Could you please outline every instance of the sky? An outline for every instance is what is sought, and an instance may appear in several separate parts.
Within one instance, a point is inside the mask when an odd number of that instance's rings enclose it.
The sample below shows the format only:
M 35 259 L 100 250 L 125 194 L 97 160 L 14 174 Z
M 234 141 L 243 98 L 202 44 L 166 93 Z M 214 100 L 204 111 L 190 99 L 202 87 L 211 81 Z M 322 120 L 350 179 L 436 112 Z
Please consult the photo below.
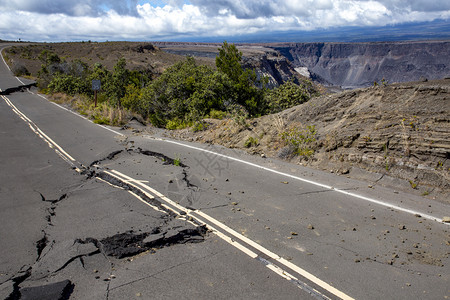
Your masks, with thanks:
M 295 37 L 295 33 L 328 32 L 344 32 L 350 28 L 355 31 L 373 28 L 401 28 L 406 25 L 429 24 L 450 24 L 450 0 L 270 0 L 188 0 L 160 0 L 156 1 L 138 0 L 0 0 L 0 39 L 47 42 L 68 41 L 113 41 L 124 40 L 137 41 L 213 41 L 220 42 L 225 39 L 256 40 L 258 36 L 265 41 L 275 40 L 283 35 Z M 428 30 L 436 30 L 430 34 L 442 32 L 442 27 L 428 26 Z

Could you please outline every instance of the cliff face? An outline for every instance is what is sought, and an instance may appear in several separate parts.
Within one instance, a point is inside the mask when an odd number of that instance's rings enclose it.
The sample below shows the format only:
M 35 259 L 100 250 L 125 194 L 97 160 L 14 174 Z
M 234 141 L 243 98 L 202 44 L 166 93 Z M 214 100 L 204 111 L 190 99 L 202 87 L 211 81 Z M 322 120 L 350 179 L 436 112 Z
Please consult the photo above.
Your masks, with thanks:
M 265 55 L 249 57 L 244 57 L 243 62 L 243 67 L 255 70 L 259 78 L 266 77 L 268 80 L 268 87 L 273 88 L 278 86 L 291 79 L 300 77 L 298 72 L 294 69 L 293 65 L 289 60 L 282 56 L 278 55 L 274 53 L 267 52 Z
M 402 82 L 419 80 L 420 78 L 435 79 L 442 79 L 450 74 L 450 41 L 432 41 L 428 42 L 397 42 L 375 43 L 306 43 L 278 45 L 273 48 L 292 61 L 294 67 L 307 67 L 312 76 L 329 84 L 345 87 L 359 87 L 372 85 L 375 81 L 380 82 L 383 78 L 389 82 Z

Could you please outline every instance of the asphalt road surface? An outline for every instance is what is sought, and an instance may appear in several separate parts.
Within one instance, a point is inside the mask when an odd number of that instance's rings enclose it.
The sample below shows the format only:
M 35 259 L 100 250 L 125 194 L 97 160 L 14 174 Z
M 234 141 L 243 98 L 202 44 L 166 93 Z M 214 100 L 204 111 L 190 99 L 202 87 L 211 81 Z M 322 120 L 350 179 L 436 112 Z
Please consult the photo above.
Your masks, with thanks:
M 182 142 L 162 137 L 160 132 L 132 123 L 125 129 L 100 126 L 46 99 L 34 89 L 20 89 L 30 83 L 14 77 L 4 63 L 0 61 L 0 137 L 0 299 L 7 299 L 353 299 L 448 299 L 450 295 L 450 227 L 442 218 L 450 215 L 449 205 L 383 187 L 266 158 L 257 157 L 223 147 Z

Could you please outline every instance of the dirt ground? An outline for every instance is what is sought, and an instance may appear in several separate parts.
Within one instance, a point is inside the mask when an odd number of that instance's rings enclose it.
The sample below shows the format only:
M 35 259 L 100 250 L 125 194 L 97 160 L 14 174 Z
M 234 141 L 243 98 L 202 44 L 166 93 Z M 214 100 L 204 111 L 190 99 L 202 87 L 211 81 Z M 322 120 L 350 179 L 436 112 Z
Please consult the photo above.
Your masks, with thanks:
M 173 137 L 185 140 L 217 144 L 232 148 L 243 149 L 252 154 L 277 158 L 351 177 L 366 179 L 373 184 L 391 186 L 450 204 L 450 79 L 435 81 L 426 81 L 387 85 L 349 91 L 314 98 L 308 102 L 276 114 L 250 120 L 245 124 L 240 124 L 231 118 L 223 120 L 205 120 L 209 125 L 206 131 L 197 132 L 187 129 L 170 132 Z M 296 128 L 300 131 L 313 124 L 317 131 L 315 141 L 305 144 L 314 154 L 301 156 L 295 155 L 282 138 L 282 133 Z
M 40 53 L 45 50 L 56 53 L 60 58 L 69 62 L 78 59 L 91 66 L 99 62 L 111 71 L 120 58 L 125 58 L 127 62 L 127 68 L 134 70 L 145 70 L 149 69 L 153 74 L 158 75 L 162 73 L 166 68 L 186 58 L 184 56 L 167 53 L 150 43 L 140 42 L 105 42 L 101 43 L 93 42 L 80 42 L 76 43 L 41 43 L 17 44 L 5 51 L 6 57 L 11 66 L 24 64 L 33 77 L 36 77 L 42 63 L 38 58 Z M 215 60 L 210 58 L 197 57 L 196 59 L 199 64 L 214 66 Z

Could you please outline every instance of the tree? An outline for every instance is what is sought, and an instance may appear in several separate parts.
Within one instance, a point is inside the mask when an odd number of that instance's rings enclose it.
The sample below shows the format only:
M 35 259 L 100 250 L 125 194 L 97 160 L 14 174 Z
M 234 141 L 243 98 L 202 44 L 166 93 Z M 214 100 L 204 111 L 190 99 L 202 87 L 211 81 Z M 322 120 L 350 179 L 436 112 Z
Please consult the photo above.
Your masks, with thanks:
M 112 100 L 113 105 L 118 105 L 116 106 L 121 107 L 121 100 L 125 95 L 126 91 L 126 87 L 129 83 L 129 72 L 126 68 L 126 60 L 122 56 L 117 62 L 114 68 L 112 75 L 110 84 L 108 84 L 106 88 L 108 96 L 111 97 L 111 102 Z
M 242 59 L 242 52 L 239 51 L 234 44 L 230 45 L 225 41 L 219 50 L 219 54 L 216 58 L 216 66 L 218 70 L 229 77 L 233 84 L 233 96 L 231 99 L 232 104 L 238 104 L 243 106 L 251 116 L 261 115 L 264 111 L 266 109 L 264 104 L 264 85 L 259 81 L 255 71 L 250 69 L 244 70 L 240 63 Z M 261 90 L 258 86 L 263 86 Z
M 195 121 L 209 114 L 212 109 L 217 110 L 224 110 L 224 101 L 230 97 L 229 95 L 233 85 L 228 76 L 220 72 L 216 72 L 211 68 L 207 66 L 198 66 L 193 57 L 189 57 L 184 61 L 177 63 L 169 68 L 160 76 L 143 89 L 140 105 L 141 105 L 140 111 L 144 111 L 151 121 L 156 126 L 163 127 L 170 121 L 173 126 L 175 121 L 181 124 Z
M 219 48 L 219 54 L 216 58 L 216 66 L 219 71 L 225 74 L 236 84 L 240 81 L 240 77 L 244 71 L 240 63 L 242 59 L 242 52 L 239 51 L 234 44 L 229 45 L 225 40 L 221 48 Z

